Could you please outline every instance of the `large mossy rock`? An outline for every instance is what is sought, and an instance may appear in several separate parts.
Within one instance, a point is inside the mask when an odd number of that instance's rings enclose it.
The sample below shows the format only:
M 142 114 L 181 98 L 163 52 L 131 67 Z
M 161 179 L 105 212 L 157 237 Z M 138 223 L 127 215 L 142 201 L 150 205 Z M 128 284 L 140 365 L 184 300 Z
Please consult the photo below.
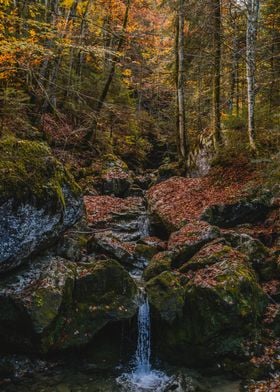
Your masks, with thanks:
M 231 230 L 224 232 L 224 237 L 229 244 L 236 249 L 242 253 L 246 255 L 252 264 L 259 277 L 263 281 L 267 281 L 280 278 L 280 262 L 278 254 L 265 246 L 262 242 L 257 239 L 253 238 L 247 234 L 241 233 L 237 233 Z
M 227 203 L 208 206 L 201 215 L 201 219 L 219 227 L 232 227 L 246 223 L 255 223 L 263 220 L 273 207 L 272 203 L 273 199 L 273 196 L 271 192 L 263 190 L 259 195 L 250 195 L 245 198 L 241 198 L 233 203 Z
M 83 203 L 80 194 L 80 190 L 69 173 L 52 155 L 48 147 L 40 143 L 9 138 L 0 141 L 0 272 L 8 271 L 18 266 L 33 253 L 48 245 L 58 238 L 62 232 L 75 223 L 81 215 L 83 210 Z
M 173 267 L 177 267 L 192 257 L 202 246 L 211 241 L 219 237 L 220 233 L 219 229 L 208 224 L 208 223 L 200 221 L 195 221 L 182 227 L 179 231 L 172 233 L 169 239 L 168 244 L 168 250 L 173 252 L 175 254 L 173 262 Z
M 71 304 L 75 278 L 76 268 L 75 264 L 58 257 L 46 257 L 27 264 L 22 271 L 19 271 L 1 280 L 0 289 L 0 335 L 1 347 L 8 351 L 37 351 L 41 339 L 48 335 L 50 330 L 55 326 L 56 320 L 63 309 L 65 310 Z
M 242 342 L 249 336 L 257 330 L 259 320 L 264 310 L 266 303 L 266 298 L 258 283 L 254 272 L 249 265 L 245 256 L 221 242 L 206 246 L 178 271 L 166 271 L 148 281 L 147 290 L 152 309 L 152 316 L 156 339 L 158 353 L 162 357 L 179 364 L 202 366 L 229 356 L 240 355 Z
M 172 267 L 172 263 L 174 260 L 174 253 L 173 253 L 169 251 L 163 251 L 165 252 L 160 252 L 155 255 L 151 260 L 147 267 L 144 271 L 143 276 L 146 281 L 148 281 L 153 278 L 165 271 L 171 271 Z
M 277 207 L 273 197 L 275 192 L 265 188 L 255 181 L 244 178 L 240 175 L 240 167 L 233 176 L 228 168 L 223 168 L 223 170 L 218 172 L 212 171 L 208 176 L 197 178 L 172 177 L 151 187 L 146 194 L 149 208 L 153 222 L 156 227 L 163 226 L 168 234 L 178 230 L 189 222 L 196 220 L 202 220 L 219 227 L 232 227 L 246 223 L 253 223 L 261 221 L 266 218 L 270 211 Z M 227 182 L 227 175 L 229 178 Z
M 134 282 L 127 272 L 116 261 L 110 260 L 80 265 L 68 261 L 59 257 L 53 257 L 49 256 L 26 265 L 23 270 L 2 280 L 0 288 L 0 339 L 1 351 L 12 352 L 39 352 L 44 353 L 82 346 L 90 342 L 93 338 L 103 327 L 109 323 L 122 321 L 133 317 L 137 309 L 137 304 L 135 300 L 137 289 Z
M 113 260 L 106 260 L 83 266 L 78 268 L 76 282 L 73 294 L 73 301 L 71 310 L 60 319 L 59 325 L 59 329 L 56 329 L 53 336 L 52 349 L 58 350 L 85 345 L 104 327 L 109 323 L 114 323 L 119 322 L 133 318 L 137 311 L 137 288 L 133 280 L 125 269 L 117 262 Z

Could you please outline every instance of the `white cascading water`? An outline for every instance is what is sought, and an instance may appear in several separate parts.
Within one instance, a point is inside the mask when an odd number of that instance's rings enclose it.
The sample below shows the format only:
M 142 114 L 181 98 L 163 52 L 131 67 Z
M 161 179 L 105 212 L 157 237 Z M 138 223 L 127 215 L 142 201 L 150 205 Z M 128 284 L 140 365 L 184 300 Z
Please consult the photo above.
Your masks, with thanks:
M 138 392 L 151 391 L 160 392 L 164 391 L 169 381 L 169 377 L 162 372 L 157 370 L 153 370 L 150 362 L 151 352 L 151 336 L 150 313 L 150 309 L 148 299 L 143 289 L 140 292 L 138 315 L 138 332 L 137 347 L 134 360 L 134 365 L 132 371 L 129 373 L 125 373 L 117 379 L 118 384 L 121 385 L 124 391 Z
M 151 348 L 150 323 L 150 313 L 149 304 L 147 296 L 143 293 L 142 292 L 142 296 L 138 311 L 138 337 L 137 348 L 135 358 L 135 371 L 140 374 L 145 374 L 150 372 L 151 368 L 150 362 Z
M 157 370 L 153 370 L 150 362 L 151 352 L 151 331 L 150 308 L 147 296 L 143 287 L 142 277 L 143 271 L 147 264 L 147 260 L 143 258 L 139 258 L 139 268 L 131 272 L 131 276 L 133 277 L 139 288 L 138 305 L 138 329 L 137 346 L 133 361 L 132 371 L 123 374 L 117 378 L 117 382 L 123 391 L 128 392 L 144 392 L 148 391 L 159 392 L 164 392 L 171 379 L 164 373 Z M 139 216 L 138 225 L 138 230 L 142 239 L 150 235 L 150 231 L 149 222 L 147 214 L 143 214 Z

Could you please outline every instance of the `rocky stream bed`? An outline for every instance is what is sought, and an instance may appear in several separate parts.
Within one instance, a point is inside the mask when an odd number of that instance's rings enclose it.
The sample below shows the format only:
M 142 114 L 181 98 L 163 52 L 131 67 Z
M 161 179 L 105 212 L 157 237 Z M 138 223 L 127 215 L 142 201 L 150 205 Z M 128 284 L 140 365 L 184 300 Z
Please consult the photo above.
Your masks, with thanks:
M 0 389 L 7 392 L 134 391 L 213 391 L 222 392 L 279 390 L 280 346 L 279 338 L 280 324 L 280 238 L 279 187 L 269 189 L 261 186 L 249 175 L 228 183 L 227 187 L 211 184 L 210 177 L 186 178 L 175 176 L 166 179 L 152 173 L 136 177 L 119 163 L 104 168 L 101 176 L 92 180 L 98 192 L 89 192 L 84 196 L 72 177 L 52 155 L 47 147 L 36 142 L 9 141 L 1 147 L 5 151 L 7 170 L 0 187 L 1 212 L 0 219 Z M 127 383 L 127 375 L 134 380 L 135 373 L 138 383 Z M 139 300 L 140 287 L 144 296 Z

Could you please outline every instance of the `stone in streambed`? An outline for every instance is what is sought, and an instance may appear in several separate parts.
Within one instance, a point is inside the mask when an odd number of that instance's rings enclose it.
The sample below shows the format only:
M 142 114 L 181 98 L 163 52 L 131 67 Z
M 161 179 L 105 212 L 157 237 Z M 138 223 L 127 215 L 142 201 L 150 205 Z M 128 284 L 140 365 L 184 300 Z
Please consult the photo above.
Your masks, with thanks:
M 174 272 L 169 271 L 165 271 L 148 281 L 146 287 L 149 299 L 150 302 L 156 311 L 159 312 L 161 320 L 170 324 L 175 320 L 183 317 L 183 310 L 185 302 L 185 285 L 188 280 L 184 276 Z
M 26 265 L 24 269 L 9 277 L 2 280 L 0 290 L 0 339 L 2 351 L 15 352 L 42 352 L 57 351 L 84 345 L 90 342 L 96 333 L 109 323 L 128 319 L 134 316 L 137 306 L 135 299 L 137 289 L 133 280 L 118 262 L 110 260 L 90 264 L 78 265 L 58 257 L 44 257 Z
M 174 253 L 167 251 L 163 251 L 165 252 L 160 252 L 155 255 L 151 260 L 147 267 L 144 271 L 143 276 L 146 281 L 148 281 L 158 275 L 165 271 L 171 271 L 172 267 L 172 263 L 174 259 Z
M 272 210 L 273 206 L 272 204 L 273 200 L 273 196 L 271 192 L 263 190 L 261 194 L 255 196 L 251 195 L 245 198 L 241 198 L 237 201 L 233 203 L 222 204 L 212 205 L 206 208 L 202 214 L 200 219 L 208 222 L 213 225 L 221 227 L 233 227 L 241 224 L 248 223 L 255 223 L 264 219 L 268 213 Z
M 243 259 L 241 259 L 241 255 L 232 248 L 229 245 L 225 240 L 226 239 L 220 238 L 222 239 L 217 239 L 201 248 L 193 257 L 182 265 L 178 270 L 182 273 L 187 273 L 191 271 L 196 271 L 203 268 L 206 268 L 214 264 L 221 262 L 229 262 L 237 257 L 245 263 L 247 262 L 247 258 L 242 255 Z
M 125 162 L 124 162 L 113 154 L 108 154 L 103 157 L 102 163 L 101 172 L 100 176 L 95 179 L 95 184 L 96 188 L 100 190 L 104 194 L 109 195 L 113 195 L 119 197 L 123 197 L 128 193 L 133 181 L 132 175 L 127 166 Z
M 242 342 L 258 328 L 258 322 L 264 310 L 267 300 L 256 279 L 255 273 L 248 264 L 245 256 L 229 247 L 223 249 L 224 245 L 220 244 L 216 250 L 212 249 L 210 253 L 198 256 L 196 262 L 200 265 L 196 270 L 190 269 L 186 272 L 164 272 L 147 282 L 147 290 L 152 310 L 153 323 L 156 329 L 154 333 L 157 341 L 158 353 L 161 357 L 180 364 L 201 366 L 228 356 L 240 355 Z
M 260 241 L 251 237 L 247 234 L 242 233 L 242 234 L 230 230 L 223 233 L 224 237 L 229 244 L 236 249 L 247 256 L 249 260 L 252 264 L 258 275 L 262 281 L 268 281 L 272 279 L 280 279 L 280 263 L 279 256 L 268 248 Z
M 93 243 L 96 250 L 100 252 L 101 251 L 107 254 L 111 257 L 126 265 L 133 265 L 135 261 L 134 253 L 135 249 L 135 243 L 130 243 L 124 242 L 120 240 L 115 236 L 113 232 L 109 231 L 104 231 L 99 233 L 94 234 L 93 239 Z
M 1 346 L 12 351 L 36 351 L 42 337 L 43 339 L 55 325 L 57 317 L 60 315 L 61 311 L 71 304 L 71 296 L 74 285 L 75 273 L 75 264 L 58 257 L 45 257 L 28 264 L 24 269 L 3 280 L 0 287 L 0 336 Z
M 76 282 L 74 290 L 72 294 L 73 298 L 72 308 L 60 319 L 59 326 L 59 330 L 54 331 L 53 338 L 53 349 L 58 350 L 84 345 L 93 339 L 95 334 L 108 324 L 132 318 L 137 311 L 137 303 L 136 299 L 137 289 L 135 283 L 128 273 L 117 261 L 110 260 L 96 262 L 91 265 L 85 265 L 78 268 Z
M 199 221 L 195 221 L 186 225 L 176 232 L 172 233 L 169 239 L 168 244 L 168 250 L 176 254 L 173 263 L 173 267 L 178 267 L 187 260 L 191 258 L 202 246 L 211 241 L 219 237 L 220 233 L 219 229 L 204 222 Z

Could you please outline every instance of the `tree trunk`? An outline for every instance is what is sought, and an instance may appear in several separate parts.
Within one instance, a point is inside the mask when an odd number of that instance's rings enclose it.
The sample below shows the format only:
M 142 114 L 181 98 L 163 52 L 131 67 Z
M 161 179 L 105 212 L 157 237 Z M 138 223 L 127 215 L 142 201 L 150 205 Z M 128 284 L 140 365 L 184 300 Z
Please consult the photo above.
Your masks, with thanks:
M 256 48 L 257 30 L 259 10 L 259 0 L 247 0 L 246 4 L 247 8 L 247 24 L 246 47 L 246 59 L 247 81 L 247 88 L 248 110 L 248 132 L 249 142 L 250 148 L 254 151 L 256 151 L 255 130 L 255 103 L 256 89 L 255 82 L 256 60 Z
M 188 145 L 186 131 L 185 103 L 185 88 L 184 65 L 185 61 L 184 54 L 184 8 L 185 0 L 178 0 L 177 29 L 177 48 L 176 52 L 177 64 L 177 118 L 178 148 L 179 156 L 181 160 L 186 161 L 188 156 Z
M 220 103 L 221 81 L 221 9 L 220 0 L 213 0 L 214 14 L 214 43 L 215 47 L 214 62 L 214 75 L 213 98 L 213 116 L 214 140 L 215 150 L 217 151 L 222 144 L 221 127 L 221 114 Z
M 96 139 L 96 135 L 99 115 L 102 109 L 104 104 L 112 82 L 115 74 L 116 65 L 118 60 L 119 52 L 122 48 L 124 41 L 126 31 L 128 22 L 129 12 L 131 5 L 131 0 L 127 0 L 125 13 L 121 32 L 119 38 L 118 44 L 116 49 L 115 54 L 112 55 L 111 64 L 109 68 L 108 76 L 100 96 L 97 103 L 95 110 L 95 116 L 93 121 L 89 130 L 85 136 L 85 141 L 94 140 Z

